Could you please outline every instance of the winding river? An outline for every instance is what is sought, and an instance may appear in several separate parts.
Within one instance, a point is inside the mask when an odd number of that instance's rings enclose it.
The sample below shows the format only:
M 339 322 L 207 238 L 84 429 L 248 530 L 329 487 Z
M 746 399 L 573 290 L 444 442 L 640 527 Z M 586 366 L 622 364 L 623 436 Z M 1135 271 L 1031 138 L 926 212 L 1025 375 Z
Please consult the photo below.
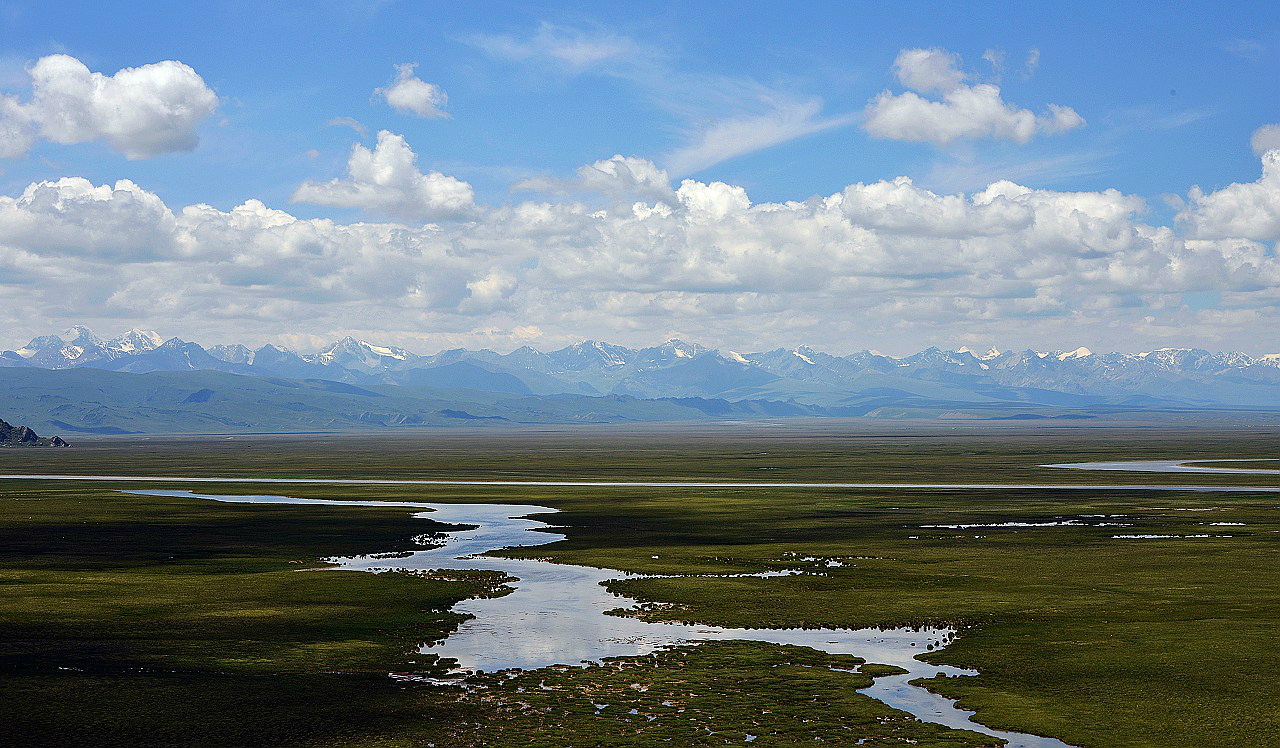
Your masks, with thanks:
M 316 500 L 270 495 L 218 495 L 179 490 L 132 490 L 125 493 L 253 504 L 288 504 L 312 506 L 382 506 L 425 510 L 413 516 L 473 528 L 448 531 L 440 545 L 404 554 L 377 554 L 329 559 L 340 570 L 379 572 L 389 571 L 472 570 L 498 571 L 514 578 L 511 592 L 501 597 L 468 599 L 455 606 L 454 611 L 473 616 L 441 642 L 425 645 L 421 652 L 455 660 L 459 674 L 479 670 L 490 672 L 514 668 L 530 670 L 555 664 L 574 665 L 612 657 L 644 655 L 664 647 L 714 640 L 745 640 L 804 646 L 835 654 L 855 655 L 869 662 L 896 665 L 908 673 L 877 678 L 872 686 L 858 691 L 926 721 L 979 732 L 1006 740 L 1011 748 L 1070 748 L 1057 739 L 991 729 L 972 720 L 973 713 L 957 708 L 953 701 L 908 683 L 917 678 L 977 675 L 976 671 L 925 663 L 914 656 L 945 645 L 955 635 L 952 629 L 756 629 L 646 622 L 605 612 L 634 605 L 636 601 L 610 593 L 603 584 L 622 575 L 618 571 L 531 559 L 511 559 L 482 555 L 498 549 L 544 545 L 565 539 L 546 523 L 527 515 L 554 514 L 554 508 L 526 505 Z
M 974 713 L 958 708 L 953 701 L 909 683 L 918 678 L 977 675 L 976 671 L 925 663 L 915 658 L 922 652 L 943 647 L 956 635 L 952 629 L 756 629 L 646 622 L 605 612 L 635 606 L 635 600 L 610 593 L 603 584 L 626 574 L 618 571 L 529 559 L 510 559 L 485 555 L 498 549 L 544 545 L 564 539 L 552 526 L 529 515 L 555 514 L 554 508 L 526 505 L 324 500 L 271 495 L 220 495 L 181 490 L 129 489 L 126 493 L 248 504 L 395 507 L 418 510 L 413 516 L 464 527 L 447 531 L 438 545 L 407 553 L 333 558 L 337 570 L 380 572 L 396 570 L 479 570 L 500 572 L 514 579 L 509 595 L 461 601 L 454 611 L 473 616 L 442 641 L 426 644 L 421 651 L 455 661 L 457 674 L 480 670 L 534 669 L 555 664 L 573 665 L 609 657 L 645 655 L 663 647 L 715 640 L 746 640 L 803 646 L 903 668 L 907 674 L 877 678 L 872 686 L 858 691 L 926 721 L 1003 738 L 1011 748 L 1071 748 L 1057 739 L 991 729 L 972 720 Z M 1280 487 L 1227 486 L 890 483 L 745 483 L 737 482 L 327 479 L 108 476 L 3 474 L 0 479 L 237 484 L 610 487 L 703 488 L 838 488 L 1114 490 L 1224 492 L 1280 492 Z M 1186 466 L 1184 460 L 1063 464 L 1044 467 L 1150 472 L 1275 473 L 1280 471 Z M 771 572 L 752 576 L 777 576 Z

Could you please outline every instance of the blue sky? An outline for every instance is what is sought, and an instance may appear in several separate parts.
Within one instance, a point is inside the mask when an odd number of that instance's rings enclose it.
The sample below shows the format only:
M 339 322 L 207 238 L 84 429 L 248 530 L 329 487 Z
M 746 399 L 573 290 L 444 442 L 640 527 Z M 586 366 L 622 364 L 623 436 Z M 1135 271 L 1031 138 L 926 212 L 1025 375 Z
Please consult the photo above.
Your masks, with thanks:
M 246 263 L 185 238 L 171 255 L 135 247 L 87 257 L 70 247 L 38 248 L 0 230 L 0 242 L 30 261 L 0 257 L 0 284 L 51 299 L 48 318 L 7 319 L 13 338 L 88 319 L 108 328 L 138 324 L 189 337 L 284 339 L 301 346 L 351 330 L 425 348 L 450 344 L 547 345 L 589 336 L 641 343 L 678 333 L 745 348 L 814 341 L 841 350 L 984 342 L 1070 348 L 1083 344 L 1119 348 L 1171 343 L 1234 347 L 1256 341 L 1275 311 L 1270 225 L 1222 228 L 1222 197 L 1209 218 L 1188 213 L 1187 195 L 1195 185 L 1211 197 L 1234 183 L 1253 184 L 1262 172 L 1253 133 L 1280 120 L 1280 9 L 1273 5 L 1070 3 L 1053 4 L 607 3 L 259 3 L 0 3 L 0 94 L 33 107 L 33 63 L 51 54 L 70 55 L 95 74 L 175 60 L 189 67 L 217 99 L 212 112 L 186 123 L 199 145 L 175 138 L 140 155 L 90 127 L 62 137 L 33 124 L 31 147 L 0 161 L 0 194 L 16 198 L 31 185 L 75 176 L 101 186 L 127 179 L 175 213 L 202 202 L 225 214 L 251 199 L 300 219 L 443 227 L 432 239 L 462 246 L 473 261 L 434 274 L 433 262 L 400 266 L 421 281 L 394 289 L 375 283 L 320 297 L 328 312 L 308 310 L 299 279 L 285 279 L 272 297 L 272 263 L 260 262 L 250 280 L 218 270 Z M 853 215 L 849 228 L 887 232 L 911 251 L 959 253 L 944 273 L 963 279 L 926 288 L 926 272 L 890 264 L 861 272 L 849 253 L 884 253 L 851 242 L 795 246 L 796 263 L 777 257 L 771 280 L 711 262 L 696 249 L 673 249 L 612 287 L 599 279 L 621 260 L 598 245 L 512 226 L 502 212 L 543 202 L 615 210 L 621 191 L 572 181 L 577 169 L 619 154 L 650 162 L 677 189 L 684 179 L 742 187 L 753 205 L 831 196 L 851 186 L 909 177 L 914 188 L 938 197 L 975 194 L 1000 179 L 1052 194 L 1114 191 L 1141 202 L 1121 228 L 1166 227 L 1180 238 L 1253 242 L 1262 259 L 1243 267 L 1239 248 L 1162 248 L 1161 260 L 1144 259 L 1128 244 L 1100 250 L 1086 237 L 1062 237 L 1077 264 L 1099 253 L 1126 253 L 1125 285 L 1084 294 L 1098 268 L 1056 269 L 1038 280 L 1019 267 L 1062 265 L 1064 256 L 1000 254 L 999 263 L 965 274 L 964 246 L 935 244 L 974 228 L 944 227 L 927 236 Z M 381 130 L 402 137 L 422 174 L 435 172 L 471 186 L 475 209 L 418 212 L 400 192 L 391 202 L 349 185 L 340 194 L 299 189 L 346 178 L 353 145 L 374 149 Z M 31 257 L 87 262 L 84 273 L 110 268 L 121 287 L 144 293 L 141 264 L 150 264 L 206 302 L 147 305 L 103 292 L 68 300 L 63 278 Z M 437 117 L 394 108 L 386 95 L 404 64 L 416 65 L 407 75 L 445 93 Z M 944 108 L 929 130 L 910 107 L 995 88 L 996 125 Z M 1186 271 L 1169 253 L 1195 252 L 1213 283 L 1158 276 L 1150 261 Z M 363 272 L 351 251 L 314 272 L 351 281 Z M 380 301 L 417 310 L 396 323 L 380 324 L 368 312 Z M 832 284 L 776 283 L 773 278 L 831 267 Z M 723 256 L 760 241 L 718 225 Z M 908 50 L 930 52 L 905 73 L 897 65 Z M 873 103 L 883 93 L 903 108 L 896 119 Z M 1071 113 L 1053 124 L 1051 103 Z M 685 195 L 666 200 L 677 208 L 691 206 Z M 944 77 L 936 86 L 912 74 Z M 1001 290 L 977 292 L 984 279 Z M 675 275 L 705 273 L 699 283 Z

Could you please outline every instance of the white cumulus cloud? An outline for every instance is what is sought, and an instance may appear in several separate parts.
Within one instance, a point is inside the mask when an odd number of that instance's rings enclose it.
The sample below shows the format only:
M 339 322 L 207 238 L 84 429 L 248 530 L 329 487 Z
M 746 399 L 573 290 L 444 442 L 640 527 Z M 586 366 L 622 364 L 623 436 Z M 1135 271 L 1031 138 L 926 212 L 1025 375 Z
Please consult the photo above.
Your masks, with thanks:
M 1085 120 L 1072 107 L 1050 103 L 1041 115 L 1004 101 L 999 87 L 989 83 L 966 84 L 969 77 L 961 70 L 959 56 L 947 51 L 936 49 L 904 49 L 895 59 L 893 70 L 900 83 L 909 90 L 899 93 L 884 91 L 871 100 L 866 107 L 863 128 L 873 137 L 918 142 L 928 142 L 941 146 L 963 139 L 993 138 L 1024 143 L 1039 135 L 1059 133 L 1084 126 Z M 932 99 L 922 95 L 939 95 L 941 99 Z
M 447 103 L 448 97 L 444 90 L 436 85 L 419 79 L 414 73 L 417 63 L 404 63 L 396 66 L 398 76 L 385 87 L 376 89 L 375 94 L 382 96 L 389 105 L 401 112 L 415 115 L 424 118 L 442 118 L 450 116 L 442 109 Z
M 418 221 L 465 216 L 475 209 L 473 188 L 466 182 L 436 171 L 421 172 L 416 165 L 417 157 L 402 136 L 383 130 L 378 133 L 374 150 L 359 144 L 354 145 L 348 161 L 348 176 L 344 179 L 334 179 L 327 182 L 304 182 L 293 192 L 292 201 L 343 208 L 354 208 L 403 220 Z
M 618 154 L 609 158 L 579 167 L 573 179 L 559 179 L 542 177 L 524 180 L 513 186 L 513 190 L 521 190 L 560 193 L 589 192 L 616 198 L 645 198 L 653 200 L 671 201 L 674 196 L 669 175 L 650 161 L 642 158 Z
M 1258 330 L 1280 322 L 1280 263 L 1270 245 L 1280 234 L 1280 153 L 1265 156 L 1263 178 L 1210 193 L 1193 191 L 1175 227 L 1143 223 L 1143 200 L 1116 190 L 1071 192 L 1037 189 L 1003 180 L 971 193 L 937 194 L 904 177 L 850 185 L 829 195 L 782 202 L 754 202 L 742 185 L 684 179 L 673 192 L 600 202 L 571 195 L 476 207 L 466 192 L 469 222 L 423 224 L 418 170 L 402 138 L 383 132 L 377 149 L 356 148 L 349 178 L 311 187 L 323 201 L 385 211 L 398 204 L 408 223 L 355 223 L 300 218 L 252 199 L 228 211 L 201 204 L 175 208 L 131 181 L 99 186 L 78 177 L 33 184 L 14 196 L 0 196 L 0 296 L 25 300 L 10 307 L 7 328 L 14 339 L 77 322 L 115 326 L 163 320 L 176 332 L 200 339 L 278 339 L 283 330 L 304 337 L 360 327 L 390 342 L 428 351 L 434 345 L 520 345 L 535 329 L 546 346 L 588 336 L 644 344 L 670 330 L 693 330 L 703 342 L 749 349 L 805 340 L 838 352 L 867 347 L 918 348 L 942 338 L 1088 339 L 1104 347 L 1215 342 L 1249 348 Z M 576 177 L 597 192 L 660 189 L 667 177 L 651 163 L 619 156 L 585 166 Z M 1206 291 L 1221 299 L 1218 309 L 1189 309 L 1181 296 Z
M 159 197 L 128 180 L 121 180 L 112 185 L 94 185 L 84 178 L 64 178 L 31 184 L 16 198 L 0 197 L 0 244 L 22 247 L 49 257 L 61 255 L 90 256 L 117 261 L 141 261 L 173 252 L 177 247 L 173 237 L 175 217 Z
M 24 103 L 16 97 L 0 95 L 0 157 L 16 157 L 25 154 L 39 138 L 66 145 L 101 140 L 131 159 L 143 159 L 170 152 L 194 150 L 198 142 L 197 127 L 214 113 L 219 103 L 217 96 L 192 68 L 180 62 L 169 60 L 121 70 L 110 76 L 94 72 L 73 56 L 60 54 L 43 57 L 27 68 L 32 88 L 30 99 Z
M 940 49 L 917 49 L 903 49 L 894 61 L 893 70 L 900 83 L 908 88 L 924 93 L 946 93 L 962 86 L 966 76 L 959 68 L 960 58 L 954 53 Z
M 1260 156 L 1269 151 L 1280 149 L 1280 124 L 1267 124 L 1256 129 L 1252 134 L 1250 143 L 1254 153 Z
M 1250 183 L 1236 183 L 1214 192 L 1206 193 L 1197 186 L 1191 190 L 1186 204 L 1175 218 L 1195 237 L 1215 239 L 1237 237 L 1261 241 L 1280 241 L 1280 150 L 1273 149 L 1262 153 L 1262 175 L 1257 181 Z

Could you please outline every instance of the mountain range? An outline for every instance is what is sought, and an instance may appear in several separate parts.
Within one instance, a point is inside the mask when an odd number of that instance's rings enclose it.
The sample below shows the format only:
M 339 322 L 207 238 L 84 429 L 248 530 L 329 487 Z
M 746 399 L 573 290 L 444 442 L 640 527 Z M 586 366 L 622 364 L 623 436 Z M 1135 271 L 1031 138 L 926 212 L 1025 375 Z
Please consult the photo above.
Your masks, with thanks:
M 351 396 L 351 391 L 376 392 L 380 397 L 430 400 L 434 408 L 407 407 L 424 424 L 451 402 L 478 406 L 460 409 L 475 417 L 537 422 L 577 420 L 566 403 L 573 402 L 605 419 L 629 420 L 621 403 L 641 421 L 659 417 L 657 403 L 690 410 L 689 417 L 781 415 L 992 418 L 1077 417 L 1106 412 L 1165 410 L 1280 410 L 1280 355 L 1254 356 L 1189 348 L 1166 348 L 1138 353 L 1094 353 L 1083 347 L 1069 352 L 943 350 L 935 347 L 901 358 L 865 351 L 840 357 L 805 346 L 750 353 L 721 350 L 675 339 L 641 349 L 590 340 L 545 353 L 526 346 L 509 352 L 457 349 L 427 355 L 347 337 L 309 354 L 276 346 L 202 345 L 136 328 L 106 341 L 81 326 L 62 334 L 37 337 L 15 351 L 0 352 L 0 381 L 38 387 L 60 382 L 88 383 L 99 371 L 151 376 L 146 381 L 174 388 L 222 373 L 217 391 L 262 387 L 248 379 L 292 382 L 312 396 Z M 287 428 L 345 425 L 346 416 L 287 424 Z M 85 371 L 81 379 L 40 375 L 41 369 Z M 393 411 L 373 418 L 381 425 L 397 425 Z M 77 430 L 70 420 L 47 418 L 55 428 Z M 507 402 L 517 417 L 503 412 L 499 402 Z M 110 382 L 143 381 L 115 378 Z

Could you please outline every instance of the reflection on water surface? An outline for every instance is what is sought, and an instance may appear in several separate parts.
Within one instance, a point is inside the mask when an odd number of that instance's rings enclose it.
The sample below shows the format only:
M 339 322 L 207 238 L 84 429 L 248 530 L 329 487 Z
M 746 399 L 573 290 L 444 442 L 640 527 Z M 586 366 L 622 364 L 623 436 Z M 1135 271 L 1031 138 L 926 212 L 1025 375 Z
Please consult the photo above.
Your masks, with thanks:
M 423 647 L 422 652 L 456 660 L 460 671 L 519 669 L 529 670 L 556 664 L 574 665 L 614 657 L 645 655 L 663 647 L 713 640 L 748 640 L 810 647 L 827 653 L 854 655 L 869 662 L 895 665 L 909 671 L 904 675 L 881 677 L 861 692 L 928 722 L 977 731 L 1004 739 L 1013 748 L 1069 748 L 1056 739 L 993 730 L 970 720 L 973 713 L 957 708 L 953 701 L 908 683 L 919 677 L 975 675 L 974 671 L 920 662 L 914 655 L 946 645 L 955 633 L 949 629 L 746 629 L 645 622 L 629 617 L 606 615 L 606 611 L 632 607 L 636 601 L 607 592 L 602 583 L 621 576 L 617 571 L 537 560 L 490 557 L 481 554 L 502 548 L 540 546 L 562 540 L 565 536 L 547 531 L 552 526 L 529 516 L 555 513 L 553 508 L 521 505 L 316 500 L 274 496 L 228 496 L 169 490 L 134 490 L 127 493 L 243 503 L 292 504 L 318 506 L 384 506 L 431 510 L 414 515 L 440 522 L 475 527 L 447 533 L 440 545 L 406 554 L 330 558 L 341 570 L 376 572 L 394 570 L 494 570 L 515 578 L 511 593 L 500 597 L 464 600 L 454 610 L 472 616 L 443 641 Z

